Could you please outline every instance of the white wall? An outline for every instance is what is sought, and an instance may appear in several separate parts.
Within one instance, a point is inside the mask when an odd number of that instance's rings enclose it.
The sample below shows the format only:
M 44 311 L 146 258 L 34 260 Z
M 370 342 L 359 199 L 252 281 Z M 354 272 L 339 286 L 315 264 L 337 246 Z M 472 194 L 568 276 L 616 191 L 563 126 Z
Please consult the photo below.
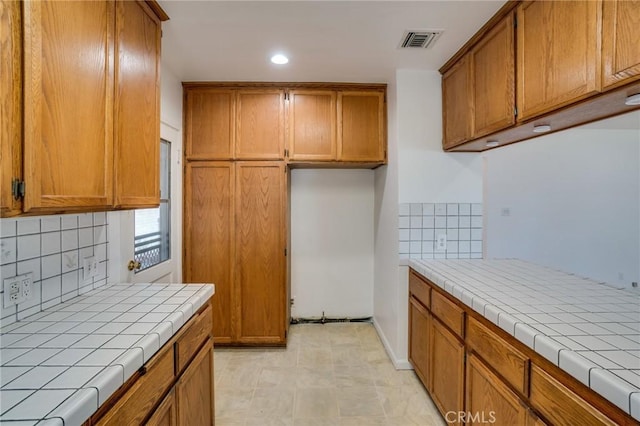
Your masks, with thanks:
M 374 175 L 371 170 L 326 170 L 294 169 L 291 174 L 291 295 L 296 299 L 291 311 L 294 318 L 321 317 L 324 311 L 325 317 L 368 317 L 373 315 L 373 235 Z
M 442 148 L 441 77 L 437 71 L 397 70 L 396 83 L 388 87 L 388 122 L 389 166 L 376 170 L 376 254 L 374 298 L 374 317 L 378 331 L 395 365 L 400 368 L 408 368 L 407 353 L 407 301 L 408 297 L 407 266 L 399 267 L 398 250 L 398 203 L 482 202 L 482 160 L 480 154 L 456 153 L 444 153 Z
M 640 281 L 640 113 L 637 112 L 490 151 L 485 154 L 487 163 L 485 180 L 486 250 L 487 257 L 516 257 L 616 285 L 630 286 L 631 281 Z M 502 210 L 509 209 L 509 216 Z

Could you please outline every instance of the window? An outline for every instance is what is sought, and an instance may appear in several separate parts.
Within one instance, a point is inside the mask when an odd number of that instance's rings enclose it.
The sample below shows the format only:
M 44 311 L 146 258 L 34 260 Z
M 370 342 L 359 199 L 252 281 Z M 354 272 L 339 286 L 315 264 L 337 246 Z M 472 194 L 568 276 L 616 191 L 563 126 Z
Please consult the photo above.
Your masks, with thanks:
M 169 141 L 161 140 L 160 155 L 160 203 L 159 208 L 135 210 L 135 223 L 134 256 L 135 261 L 140 262 L 141 266 L 136 273 L 170 259 L 170 145 Z

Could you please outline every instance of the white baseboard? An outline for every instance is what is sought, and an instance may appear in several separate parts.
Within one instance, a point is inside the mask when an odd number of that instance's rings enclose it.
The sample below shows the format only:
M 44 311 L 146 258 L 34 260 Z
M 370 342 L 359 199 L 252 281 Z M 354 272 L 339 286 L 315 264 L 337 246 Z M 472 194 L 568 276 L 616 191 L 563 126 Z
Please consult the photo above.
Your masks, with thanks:
M 382 342 L 383 346 L 395 368 L 399 370 L 405 370 L 414 369 L 410 363 L 407 359 L 398 359 L 395 354 L 386 337 L 382 330 L 379 326 L 374 317 L 373 322 L 375 328 Z

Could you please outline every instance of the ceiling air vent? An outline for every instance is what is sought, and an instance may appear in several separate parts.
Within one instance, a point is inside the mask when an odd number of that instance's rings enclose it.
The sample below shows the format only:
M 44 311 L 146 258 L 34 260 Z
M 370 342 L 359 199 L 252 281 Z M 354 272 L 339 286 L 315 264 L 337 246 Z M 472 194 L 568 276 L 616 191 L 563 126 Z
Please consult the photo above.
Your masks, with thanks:
M 399 48 L 427 48 L 431 47 L 438 38 L 443 32 L 442 30 L 407 30 L 404 34 L 401 42 Z

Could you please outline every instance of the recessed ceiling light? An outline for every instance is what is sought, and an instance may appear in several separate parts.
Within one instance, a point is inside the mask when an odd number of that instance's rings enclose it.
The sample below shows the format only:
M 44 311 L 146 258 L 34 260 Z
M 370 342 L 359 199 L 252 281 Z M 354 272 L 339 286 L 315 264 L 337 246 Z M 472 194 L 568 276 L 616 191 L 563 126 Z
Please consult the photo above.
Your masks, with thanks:
M 640 105 L 640 93 L 632 95 L 631 95 L 627 97 L 625 101 L 625 105 L 631 106 Z
M 490 148 L 495 147 L 499 145 L 499 142 L 497 141 L 487 141 L 485 146 Z
M 549 125 L 535 125 L 533 128 L 533 132 L 536 133 L 542 133 L 547 132 L 551 130 L 551 126 Z
M 277 54 L 271 57 L 271 62 L 275 64 L 281 65 L 286 64 L 290 61 L 289 60 L 285 55 L 281 54 Z

